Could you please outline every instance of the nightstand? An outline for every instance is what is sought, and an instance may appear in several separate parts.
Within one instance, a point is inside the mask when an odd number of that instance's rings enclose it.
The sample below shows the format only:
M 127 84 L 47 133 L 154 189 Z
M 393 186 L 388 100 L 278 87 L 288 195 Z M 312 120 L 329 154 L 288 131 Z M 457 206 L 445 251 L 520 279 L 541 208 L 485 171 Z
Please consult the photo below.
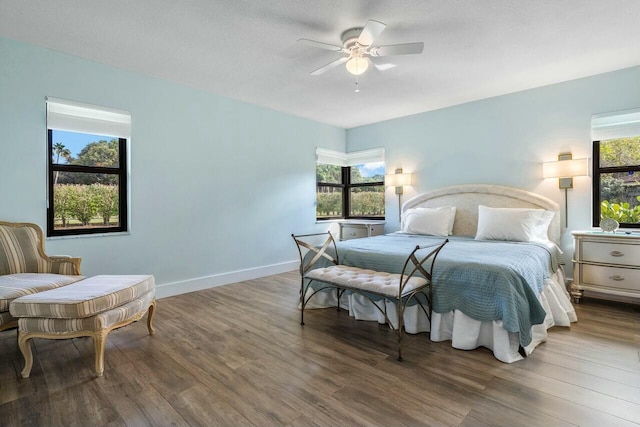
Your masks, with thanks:
M 574 242 L 574 261 L 573 280 L 571 294 L 575 303 L 579 302 L 582 297 L 584 290 L 598 292 L 604 294 L 640 298 L 640 233 L 626 234 L 622 232 L 610 233 L 598 231 L 572 231 Z
M 346 240 L 370 237 L 384 234 L 384 221 L 349 220 L 340 223 L 340 240 Z

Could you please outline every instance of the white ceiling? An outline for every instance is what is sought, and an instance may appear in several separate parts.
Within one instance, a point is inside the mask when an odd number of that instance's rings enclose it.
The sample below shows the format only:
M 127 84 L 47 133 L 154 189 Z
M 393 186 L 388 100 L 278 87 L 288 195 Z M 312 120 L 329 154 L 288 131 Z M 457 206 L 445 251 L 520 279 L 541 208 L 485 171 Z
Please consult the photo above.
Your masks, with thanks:
M 640 0 L 629 0 L 325 0 L 0 0 L 0 35 L 209 91 L 221 95 L 345 128 L 352 127 L 628 67 L 640 64 Z M 301 37 L 339 45 L 342 31 L 365 24 L 369 18 L 381 21 L 388 25 L 375 44 L 382 45 L 421 41 L 426 44 L 422 55 L 388 57 L 397 67 L 381 72 L 372 69 L 360 77 L 361 93 L 354 93 L 355 79 L 341 66 L 316 77 L 308 73 L 338 57 L 336 53 L 296 43 Z

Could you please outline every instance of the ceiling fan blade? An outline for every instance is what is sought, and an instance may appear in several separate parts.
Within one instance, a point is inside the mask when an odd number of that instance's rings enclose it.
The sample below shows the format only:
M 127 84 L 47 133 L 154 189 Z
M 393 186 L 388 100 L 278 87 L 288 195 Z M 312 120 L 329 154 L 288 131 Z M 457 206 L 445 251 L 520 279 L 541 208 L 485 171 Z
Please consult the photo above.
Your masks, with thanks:
M 338 58 L 338 59 L 328 64 L 327 64 L 312 72 L 310 74 L 315 76 L 318 75 L 322 74 L 327 71 L 345 62 L 350 58 L 345 56 L 345 57 Z
M 391 45 L 375 47 L 370 49 L 370 55 L 375 57 L 384 56 L 402 55 L 411 54 L 419 54 L 423 52 L 424 46 L 424 42 L 417 42 L 413 43 L 410 43 Z
M 356 42 L 362 46 L 371 46 L 375 39 L 383 32 L 387 25 L 378 21 L 373 20 L 369 20 L 363 29 Z
M 343 47 L 313 40 L 302 38 L 298 40 L 298 43 L 300 43 L 315 47 L 338 52 L 343 50 Z

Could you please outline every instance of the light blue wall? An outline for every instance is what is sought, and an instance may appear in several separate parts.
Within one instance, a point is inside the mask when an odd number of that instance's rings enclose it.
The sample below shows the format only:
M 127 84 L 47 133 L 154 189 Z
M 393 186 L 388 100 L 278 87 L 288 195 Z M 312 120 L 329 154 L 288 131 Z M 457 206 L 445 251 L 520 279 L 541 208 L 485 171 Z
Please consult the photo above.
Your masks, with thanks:
M 296 256 L 289 234 L 325 229 L 315 224 L 315 147 L 352 151 L 385 146 L 388 171 L 400 167 L 415 174 L 415 185 L 406 191 L 405 198 L 430 189 L 448 185 L 479 182 L 515 186 L 534 191 L 564 203 L 556 181 L 541 179 L 541 162 L 555 159 L 559 152 L 572 151 L 575 157 L 591 157 L 590 124 L 591 114 L 640 107 L 640 66 L 623 70 L 347 130 L 310 121 L 16 41 L 0 38 L 0 126 L 2 130 L 0 168 L 0 220 L 27 221 L 45 225 L 46 171 L 45 95 L 131 111 L 132 117 L 131 235 L 46 241 L 48 253 L 82 255 L 84 274 L 154 273 L 159 284 L 189 281 L 238 271 L 257 268 L 256 275 L 269 270 L 261 268 L 288 262 Z M 590 228 L 591 178 L 575 178 L 575 188 L 569 191 L 569 230 Z M 397 200 L 391 188 L 387 190 L 387 232 L 397 229 Z M 571 238 L 566 232 L 561 246 L 571 253 Z
M 556 159 L 559 152 L 572 152 L 575 158 L 591 157 L 591 116 L 594 114 L 640 107 L 640 66 L 474 102 L 347 130 L 347 150 L 351 151 L 384 146 L 388 171 L 402 166 L 405 172 L 414 172 L 414 186 L 406 190 L 405 199 L 422 192 L 449 185 L 476 183 L 498 184 L 523 188 L 546 196 L 564 206 L 564 193 L 558 189 L 556 180 L 542 178 L 542 162 Z M 591 177 L 574 178 L 575 189 L 569 190 L 569 230 L 591 228 Z M 398 230 L 397 199 L 392 190 L 387 189 L 386 196 L 387 232 Z M 572 251 L 572 240 L 569 232 L 565 232 L 561 246 L 570 255 Z
M 0 37 L 0 121 L 2 154 L 0 158 L 0 220 L 34 222 L 45 227 L 46 173 L 45 95 L 130 111 L 132 116 L 131 163 L 131 235 L 46 241 L 48 254 L 72 254 L 83 258 L 83 273 L 87 275 L 103 274 L 152 273 L 160 284 L 186 280 L 288 262 L 298 257 L 290 233 L 315 231 L 315 146 L 345 151 L 345 130 L 210 94 L 187 87 Z

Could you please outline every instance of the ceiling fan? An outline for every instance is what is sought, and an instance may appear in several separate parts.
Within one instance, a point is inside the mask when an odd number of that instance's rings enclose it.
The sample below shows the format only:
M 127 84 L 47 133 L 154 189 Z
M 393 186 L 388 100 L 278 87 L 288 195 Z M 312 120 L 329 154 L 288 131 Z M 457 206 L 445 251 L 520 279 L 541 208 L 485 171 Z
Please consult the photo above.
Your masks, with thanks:
M 346 63 L 347 72 L 357 76 L 365 72 L 371 62 L 379 71 L 394 67 L 394 64 L 378 64 L 369 58 L 422 53 L 424 46 L 424 42 L 419 42 L 380 46 L 373 46 L 374 40 L 386 29 L 386 24 L 370 19 L 365 26 L 348 29 L 341 34 L 342 46 L 335 45 L 303 38 L 298 40 L 299 43 L 346 54 L 346 56 L 341 57 L 311 72 L 310 75 L 319 75 L 341 64 Z

